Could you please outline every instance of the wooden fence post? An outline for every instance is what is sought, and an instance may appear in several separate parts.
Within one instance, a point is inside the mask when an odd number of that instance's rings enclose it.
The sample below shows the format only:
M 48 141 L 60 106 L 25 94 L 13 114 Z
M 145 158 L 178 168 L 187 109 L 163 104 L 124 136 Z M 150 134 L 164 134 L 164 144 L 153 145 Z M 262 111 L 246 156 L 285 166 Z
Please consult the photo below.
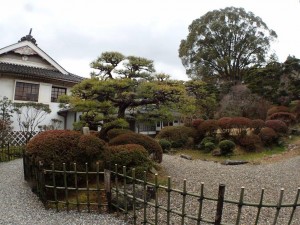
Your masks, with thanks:
M 111 200 L 111 171 L 106 169 L 104 171 L 104 177 L 105 189 L 108 205 L 108 212 L 111 213 L 112 206 L 111 203 L 112 203 Z
M 219 187 L 218 196 L 217 207 L 215 219 L 214 225 L 219 225 L 221 224 L 222 216 L 223 207 L 224 199 L 225 190 L 225 186 L 224 184 L 220 184 Z
M 45 182 L 45 177 L 43 164 L 40 160 L 39 162 L 39 171 L 38 169 L 39 177 L 38 175 L 39 179 L 38 181 L 39 183 L 39 192 L 40 198 L 46 208 L 47 204 L 47 200 Z

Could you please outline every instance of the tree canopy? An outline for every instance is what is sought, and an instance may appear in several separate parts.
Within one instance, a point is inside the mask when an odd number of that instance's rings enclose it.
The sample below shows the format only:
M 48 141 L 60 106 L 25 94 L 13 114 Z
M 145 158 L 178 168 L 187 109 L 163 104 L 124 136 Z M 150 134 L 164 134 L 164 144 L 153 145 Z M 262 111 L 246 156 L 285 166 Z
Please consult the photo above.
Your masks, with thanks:
M 276 33 L 267 27 L 260 17 L 255 16 L 252 12 L 247 12 L 242 8 L 228 7 L 224 9 L 210 11 L 198 19 L 194 20 L 189 27 L 189 33 L 186 39 L 181 41 L 179 52 L 180 57 L 188 75 L 192 78 L 204 79 L 212 76 L 219 79 L 234 81 L 241 80 L 247 67 L 265 62 L 267 54 L 269 50 L 271 41 L 277 37 Z

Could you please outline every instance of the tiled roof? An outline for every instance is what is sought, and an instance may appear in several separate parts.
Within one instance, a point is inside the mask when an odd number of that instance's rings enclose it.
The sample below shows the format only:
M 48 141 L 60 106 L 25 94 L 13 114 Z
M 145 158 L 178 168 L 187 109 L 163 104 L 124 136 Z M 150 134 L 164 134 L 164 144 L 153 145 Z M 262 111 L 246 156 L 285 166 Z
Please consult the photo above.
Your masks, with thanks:
M 84 78 L 70 73 L 68 74 L 64 74 L 60 72 L 52 70 L 34 67 L 32 67 L 21 65 L 0 62 L 0 73 L 11 73 L 22 76 L 26 75 L 31 76 L 37 78 L 43 78 L 56 80 L 69 82 L 73 83 L 77 83 L 81 82 Z

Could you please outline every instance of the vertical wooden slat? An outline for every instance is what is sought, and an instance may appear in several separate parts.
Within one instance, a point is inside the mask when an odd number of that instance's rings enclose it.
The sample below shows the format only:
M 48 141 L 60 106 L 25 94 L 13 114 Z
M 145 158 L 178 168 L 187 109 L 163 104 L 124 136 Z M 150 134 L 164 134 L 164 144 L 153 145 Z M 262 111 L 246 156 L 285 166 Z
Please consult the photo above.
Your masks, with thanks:
M 55 174 L 55 170 L 54 163 L 52 163 L 52 178 L 54 193 L 54 199 L 57 213 L 59 211 L 58 206 L 57 192 L 56 183 Z
M 133 185 L 132 183 L 133 187 L 133 198 L 132 200 L 133 204 L 132 202 L 133 206 L 133 224 L 136 225 L 137 223 L 136 205 L 136 183 L 135 168 L 133 168 L 132 171 L 132 179 Z
M 99 162 L 97 162 L 96 165 L 96 180 L 97 196 L 98 212 L 101 213 L 101 202 L 100 193 L 100 189 L 99 174 L 100 176 L 99 169 Z M 105 182 L 105 177 L 104 180 Z
M 241 188 L 239 203 L 238 206 L 238 212 L 236 221 L 236 225 L 239 225 L 240 223 L 240 219 L 243 203 L 244 191 L 244 187 Z
M 172 177 L 168 176 L 167 188 L 166 192 L 167 190 L 167 225 L 170 225 L 170 221 L 171 205 L 171 178 Z
M 77 211 L 80 212 L 80 203 L 79 198 L 78 183 L 78 176 L 77 169 L 77 165 L 78 164 L 74 163 L 74 180 L 75 184 L 74 182 L 75 187 L 76 197 L 76 203 Z
M 279 214 L 281 207 L 283 197 L 284 191 L 283 187 L 280 192 L 279 200 L 277 205 L 276 212 L 273 223 L 273 225 L 276 225 Z
M 146 171 L 144 171 L 143 186 L 143 209 L 144 213 L 143 214 L 144 218 L 142 224 L 146 225 L 147 223 L 147 176 Z
M 292 223 L 293 218 L 295 210 L 296 210 L 297 205 L 300 193 L 300 188 L 298 188 L 298 189 L 295 200 L 294 202 L 292 211 L 290 217 L 288 224 L 289 225 L 293 224 Z
M 159 205 L 158 200 L 158 186 L 159 188 L 158 183 L 158 176 L 159 175 L 155 174 L 155 185 L 154 189 L 155 193 L 155 224 L 158 224 L 158 209 Z
M 123 166 L 123 181 L 124 189 L 123 187 L 124 199 L 124 208 L 125 220 L 127 223 L 128 219 L 128 206 L 127 191 L 127 181 L 126 168 L 127 167 Z
M 199 203 L 198 214 L 197 225 L 200 225 L 201 224 L 202 216 L 202 211 L 203 205 L 204 195 L 203 190 L 204 192 L 204 184 L 205 183 L 201 182 L 201 187 L 200 194 Z
M 90 200 L 89 185 L 89 178 L 88 167 L 88 163 L 85 164 L 86 176 L 86 189 L 87 201 L 87 205 L 88 211 L 90 214 Z
M 263 202 L 264 190 L 264 188 L 262 188 L 261 193 L 260 201 L 258 206 L 257 217 L 256 215 L 255 225 L 257 225 L 259 221 L 259 218 Z
M 183 184 L 183 190 L 182 194 L 183 198 L 182 207 L 182 212 L 181 217 L 182 217 L 181 221 L 181 225 L 184 225 L 185 217 L 186 213 L 185 215 L 186 198 L 186 193 L 187 195 L 186 190 L 186 179 L 184 179 Z
M 215 217 L 215 221 L 214 225 L 221 225 L 222 216 L 223 208 L 224 199 L 225 191 L 225 186 L 224 184 L 220 184 L 219 187 L 218 195 L 217 208 Z
M 63 163 L 63 174 L 64 180 L 65 196 L 65 202 L 67 210 L 68 213 L 69 211 L 69 201 L 68 192 L 67 177 L 66 169 L 66 165 L 67 164 Z
M 116 196 L 116 202 L 117 212 L 117 216 L 119 216 L 119 199 L 118 201 L 119 197 L 119 192 L 118 185 L 119 187 L 118 182 L 118 174 L 119 176 L 118 171 L 118 166 L 119 165 L 115 164 L 115 180 Z
M 111 171 L 106 169 L 104 171 L 104 175 L 105 191 L 108 204 L 108 209 L 109 213 L 110 213 L 112 209 L 111 204 L 112 200 L 111 199 Z
M 44 171 L 43 164 L 40 160 L 39 162 L 39 175 L 40 191 L 40 197 L 45 207 L 46 205 L 47 207 L 47 200 L 46 191 L 45 184 L 46 186 L 45 179 L 45 175 Z

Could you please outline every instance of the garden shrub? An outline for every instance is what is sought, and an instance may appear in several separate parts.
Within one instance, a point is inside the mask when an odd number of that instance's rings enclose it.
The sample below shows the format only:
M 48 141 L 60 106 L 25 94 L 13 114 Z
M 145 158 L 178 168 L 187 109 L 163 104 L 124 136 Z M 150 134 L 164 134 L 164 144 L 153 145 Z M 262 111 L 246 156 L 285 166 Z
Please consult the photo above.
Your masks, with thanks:
M 277 143 L 278 137 L 277 133 L 271 128 L 267 127 L 263 128 L 262 128 L 259 134 L 259 136 L 264 144 L 266 146 L 270 146 L 275 143 Z
M 273 113 L 270 117 L 269 115 L 268 120 L 280 120 L 282 121 L 288 126 L 296 122 L 296 116 L 294 114 L 286 112 L 280 112 L 276 113 Z
M 259 133 L 261 129 L 261 128 L 265 127 L 265 122 L 263 120 L 259 119 L 254 119 L 253 121 L 252 119 L 252 123 L 253 133 L 255 134 L 259 134 Z
M 148 153 L 146 149 L 142 146 L 137 144 L 124 144 L 126 145 L 108 146 L 106 149 L 106 153 L 104 157 L 105 161 L 109 161 L 113 169 L 115 164 L 118 164 L 118 171 L 119 173 L 123 173 L 123 166 L 126 166 L 126 170 L 128 175 L 131 176 L 132 174 L 131 172 L 133 168 L 135 168 L 136 178 L 143 178 L 143 172 L 146 171 L 150 170 L 152 166 L 153 166 L 151 161 L 148 157 Z
M 209 143 L 210 142 L 215 144 L 216 142 L 215 138 L 213 137 L 207 137 L 203 138 L 199 145 L 199 148 L 203 150 L 205 149 L 206 142 L 207 143 Z
M 119 129 L 115 128 L 113 129 L 112 129 L 107 132 L 107 136 L 109 140 L 110 140 L 118 136 L 119 135 L 127 133 L 133 133 L 133 131 L 126 129 Z
M 210 152 L 216 148 L 216 145 L 212 142 L 206 142 L 204 146 L 205 153 L 206 152 Z
M 222 142 L 221 140 L 219 144 L 218 147 L 219 145 L 221 155 L 227 155 L 233 153 L 233 151 L 235 147 L 235 143 L 233 141 L 227 140 L 222 140 Z
M 287 133 L 288 129 L 287 125 L 282 121 L 280 120 L 267 120 L 265 123 L 266 127 L 272 128 L 275 132 L 280 133 Z
M 93 135 L 81 135 L 81 136 L 78 143 L 79 151 L 79 156 L 81 161 L 90 162 L 94 161 L 94 158 L 102 159 L 103 157 L 103 147 L 105 146 L 106 142 Z
M 210 136 L 215 136 L 217 131 L 219 127 L 217 121 L 215 120 L 206 120 L 204 121 L 198 126 L 197 131 L 198 129 L 198 134 L 203 137 L 207 135 Z
M 252 120 L 248 119 L 250 118 L 242 117 L 233 117 L 231 121 L 232 127 L 233 128 L 234 128 L 237 135 L 240 136 L 245 135 L 247 133 L 247 129 L 251 127 L 252 125 Z
M 217 123 L 221 130 L 223 138 L 224 136 L 225 138 L 230 136 L 231 129 L 232 127 L 232 118 L 230 117 L 224 117 L 220 118 L 217 122 Z
M 157 141 L 150 137 L 146 135 L 130 132 L 128 133 L 122 134 L 110 140 L 109 143 L 111 145 L 115 145 L 134 144 L 138 144 L 142 146 L 147 150 L 149 155 L 152 155 L 153 159 L 158 162 L 160 163 L 162 161 L 162 157 L 163 151 L 161 147 Z
M 267 112 L 267 115 L 268 117 L 275 113 L 282 112 L 290 112 L 289 108 L 285 106 L 273 106 L 275 107 L 271 107 Z
M 196 128 L 205 120 L 201 119 L 196 119 L 192 121 L 192 125 L 195 129 Z
M 197 133 L 196 129 L 192 127 L 180 126 L 166 126 L 168 127 L 164 127 L 157 135 L 156 138 L 159 139 L 165 139 L 171 142 L 173 148 L 177 148 L 184 147 L 187 143 L 190 137 L 191 138 L 195 138 Z
M 163 150 L 165 152 L 171 149 L 171 142 L 165 139 L 160 139 L 158 142 Z
M 238 143 L 241 146 L 247 151 L 251 152 L 255 151 L 260 144 L 261 144 L 261 140 L 259 136 L 255 134 L 250 134 L 252 135 L 246 135 L 239 138 Z

